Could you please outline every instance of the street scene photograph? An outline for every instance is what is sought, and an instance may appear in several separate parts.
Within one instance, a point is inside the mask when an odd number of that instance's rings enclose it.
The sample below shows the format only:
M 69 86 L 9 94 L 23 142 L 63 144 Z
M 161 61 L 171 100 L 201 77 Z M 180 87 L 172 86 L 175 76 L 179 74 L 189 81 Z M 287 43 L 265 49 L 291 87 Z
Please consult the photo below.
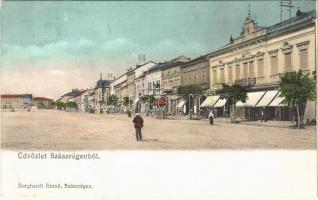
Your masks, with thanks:
M 317 22 L 316 1 L 277 0 L 273 1 L 131 1 L 5 1 L 1 3 L 1 63 L 1 149 L 16 151 L 52 150 L 57 151 L 107 150 L 240 150 L 267 149 L 316 150 L 316 112 Z

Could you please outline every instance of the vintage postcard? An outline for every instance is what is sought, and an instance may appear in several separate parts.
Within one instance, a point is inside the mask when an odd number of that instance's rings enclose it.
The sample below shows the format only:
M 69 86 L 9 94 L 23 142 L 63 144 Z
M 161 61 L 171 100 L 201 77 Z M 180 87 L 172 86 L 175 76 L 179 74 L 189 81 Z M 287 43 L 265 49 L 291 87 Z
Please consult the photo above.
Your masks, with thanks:
M 172 199 L 314 199 L 317 194 L 316 116 L 317 22 L 316 1 L 275 0 L 271 1 L 1 1 L 1 150 L 0 169 L 1 197 L 5 199 Z

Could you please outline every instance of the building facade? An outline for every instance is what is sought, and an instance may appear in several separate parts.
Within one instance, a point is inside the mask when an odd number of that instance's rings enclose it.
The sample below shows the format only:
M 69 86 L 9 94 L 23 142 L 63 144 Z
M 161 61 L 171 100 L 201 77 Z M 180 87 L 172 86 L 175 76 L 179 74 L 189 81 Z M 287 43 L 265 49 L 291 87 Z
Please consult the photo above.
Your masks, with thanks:
M 208 89 L 210 85 L 209 74 L 209 65 L 208 61 L 207 56 L 201 56 L 199 57 L 194 59 L 181 65 L 181 85 L 185 86 L 190 85 L 199 85 L 204 89 Z
M 216 91 L 222 88 L 222 84 L 226 84 L 231 85 L 235 83 L 246 87 L 250 92 L 255 91 L 259 91 L 278 90 L 280 78 L 285 72 L 302 70 L 306 73 L 312 73 L 316 71 L 316 30 L 315 26 L 316 20 L 316 15 L 315 11 L 305 13 L 298 10 L 295 17 L 269 27 L 259 27 L 251 16 L 247 17 L 244 23 L 244 28 L 240 36 L 236 38 L 230 38 L 230 43 L 226 46 L 208 55 L 209 59 L 210 75 L 210 89 Z M 315 118 L 315 102 L 307 102 L 306 118 L 310 119 Z
M 33 101 L 32 94 L 2 94 L 1 97 L 1 108 L 4 109 L 30 109 L 31 106 Z
M 184 56 L 181 56 L 170 63 L 166 65 L 161 68 L 161 79 L 162 83 L 161 88 L 163 94 L 167 97 L 168 103 L 167 112 L 172 114 L 176 112 L 178 102 L 181 97 L 178 94 L 178 89 L 181 85 L 181 79 L 182 75 L 181 74 L 181 65 L 188 62 L 190 59 Z
M 94 89 L 95 99 L 95 112 L 98 113 L 102 113 L 106 108 L 107 104 L 107 100 L 110 95 L 110 85 L 113 80 L 104 80 L 102 79 L 102 75 L 100 75 L 100 80 L 98 80 Z
M 53 99 L 51 99 L 44 97 L 34 97 L 33 100 L 33 105 L 37 107 L 39 109 L 52 109 L 53 107 Z

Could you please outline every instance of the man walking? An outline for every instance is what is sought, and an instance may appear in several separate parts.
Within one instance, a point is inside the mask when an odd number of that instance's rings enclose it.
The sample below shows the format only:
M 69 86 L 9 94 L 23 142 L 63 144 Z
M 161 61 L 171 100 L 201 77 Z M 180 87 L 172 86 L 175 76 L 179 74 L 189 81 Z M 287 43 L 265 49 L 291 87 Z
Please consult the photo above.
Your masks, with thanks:
M 213 125 L 214 114 L 213 114 L 212 110 L 211 110 L 208 116 L 210 123 L 210 125 Z
M 135 131 L 136 129 L 136 137 L 137 141 L 141 141 L 142 140 L 141 129 L 143 126 L 143 120 L 141 116 L 139 116 L 139 113 L 136 113 L 136 115 L 133 120 Z

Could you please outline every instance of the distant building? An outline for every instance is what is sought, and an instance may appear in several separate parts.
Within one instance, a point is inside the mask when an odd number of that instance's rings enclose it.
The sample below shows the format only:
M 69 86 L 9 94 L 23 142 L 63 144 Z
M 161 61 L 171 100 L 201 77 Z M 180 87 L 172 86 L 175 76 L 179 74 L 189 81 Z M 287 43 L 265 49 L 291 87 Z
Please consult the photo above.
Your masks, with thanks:
M 82 90 L 78 90 L 76 87 L 76 89 L 72 89 L 72 91 L 67 93 L 66 93 L 59 98 L 58 100 L 64 103 L 67 103 L 69 100 L 70 99 L 76 96 L 78 96 L 78 95 L 81 91 Z
M 147 81 L 148 85 L 147 84 L 148 90 L 148 94 L 151 95 L 159 96 L 159 95 L 163 94 L 162 79 L 162 69 L 166 67 L 167 66 L 174 64 L 172 63 L 180 62 L 184 62 L 189 61 L 189 58 L 188 58 L 184 56 L 179 56 L 181 57 L 178 57 L 168 61 L 159 63 L 152 67 L 148 69 L 147 77 Z M 167 77 L 166 77 L 167 79 L 169 78 Z M 179 71 L 178 74 L 179 76 Z
M 82 95 L 88 90 L 82 90 L 84 89 L 80 90 L 75 94 L 76 95 L 68 99 L 68 102 L 74 102 L 76 103 L 78 107 L 77 106 L 78 111 L 81 111 L 82 105 Z
M 102 113 L 104 109 L 106 109 L 107 104 L 107 100 L 110 95 L 110 86 L 113 80 L 103 80 L 102 77 L 102 73 L 100 76 L 100 80 L 97 81 L 94 91 L 95 95 L 95 112 L 98 113 Z
M 121 106 L 123 102 L 123 97 L 126 96 L 127 90 L 127 72 L 126 72 L 114 80 L 111 84 L 111 95 L 115 95 L 118 99 L 118 102 L 115 104 L 120 107 L 122 107 Z
M 29 109 L 32 105 L 32 94 L 2 94 L 1 97 L 1 108 L 4 109 Z
M 84 92 L 80 94 L 78 106 L 79 106 L 79 111 L 84 112 L 88 112 L 91 110 L 89 109 L 94 107 L 95 106 L 90 107 L 90 100 L 91 94 L 95 93 L 94 92 L 94 89 L 86 89 L 88 90 L 84 90 Z M 95 102 L 95 99 L 94 100 Z
M 90 91 L 88 98 L 88 111 L 91 112 L 95 112 L 95 91 L 93 90 L 94 91 Z
M 44 97 L 34 97 L 33 100 L 33 106 L 35 106 L 39 109 L 52 109 L 53 107 L 53 99 L 51 99 Z
M 150 61 L 141 65 L 136 65 L 136 68 L 133 69 L 127 72 L 127 90 L 128 96 L 126 97 L 129 97 L 136 102 L 137 101 L 139 100 L 139 95 L 136 91 L 136 78 L 140 77 L 143 73 L 147 73 L 149 69 L 155 65 L 156 65 L 156 63 L 152 61 Z
M 135 83 L 136 89 L 135 87 L 136 93 L 136 97 L 139 98 L 145 95 L 148 95 L 147 78 L 146 79 L 147 73 L 148 72 L 145 72 L 140 75 L 140 76 L 135 78 Z

